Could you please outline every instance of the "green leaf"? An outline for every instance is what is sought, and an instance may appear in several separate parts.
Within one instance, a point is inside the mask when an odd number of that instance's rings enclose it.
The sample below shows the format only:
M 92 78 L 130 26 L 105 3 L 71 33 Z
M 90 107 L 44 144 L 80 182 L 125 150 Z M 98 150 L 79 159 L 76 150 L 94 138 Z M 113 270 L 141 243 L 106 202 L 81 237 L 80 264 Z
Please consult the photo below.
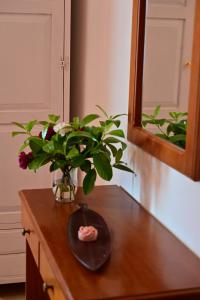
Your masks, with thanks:
M 80 126 L 79 117 L 74 117 L 72 123 L 72 127 L 77 130 L 77 128 L 78 130 Z
M 53 141 L 49 141 L 45 143 L 45 145 L 41 148 L 47 153 L 53 153 L 55 148 L 54 146 L 54 142 Z
M 107 157 L 110 162 L 111 160 L 111 153 L 109 149 L 108 150 L 107 145 L 100 144 L 98 148 L 99 153 L 100 152 L 103 152 Z M 96 150 L 96 148 L 94 152 L 95 154 Z
M 170 112 L 169 115 L 173 116 L 176 121 L 178 121 L 182 118 L 188 115 L 188 113 L 186 112 Z
M 186 134 L 187 124 L 185 124 L 180 122 L 178 123 L 171 123 L 170 126 L 171 124 L 170 128 L 167 128 L 168 130 L 170 129 L 170 133 L 171 131 L 174 135 L 181 134 Z
M 80 155 L 75 157 L 74 157 L 71 162 L 72 166 L 75 168 L 80 167 L 83 163 L 85 159 L 84 155 Z
M 188 112 L 180 112 L 179 116 L 182 118 L 182 117 L 187 116 L 188 116 Z
M 105 126 L 105 122 L 103 121 L 99 121 L 100 124 L 103 128 Z
M 174 143 L 178 141 L 185 141 L 186 139 L 186 135 L 180 134 L 172 136 L 171 137 L 170 135 L 169 140 Z
M 154 118 L 157 117 L 160 111 L 160 107 L 162 106 L 158 105 L 157 105 L 154 110 L 153 115 Z
M 105 123 L 104 130 L 105 133 L 107 133 L 112 127 L 114 123 L 114 121 L 107 120 Z
M 166 123 L 166 119 L 157 119 L 156 121 L 155 119 L 155 124 L 159 124 L 157 125 L 162 126 Z
M 97 171 L 99 176 L 104 179 L 108 181 L 111 180 L 112 176 L 112 168 L 110 164 L 110 162 L 106 155 L 102 152 L 100 152 L 95 154 L 94 154 L 93 158 L 93 162 Z
M 27 131 L 28 132 L 30 132 L 34 126 L 38 123 L 37 120 L 33 120 L 33 121 L 28 122 L 24 127 Z
M 113 146 L 113 145 L 108 143 L 107 145 L 111 150 L 113 156 L 115 157 L 117 153 L 117 148 Z
M 35 153 L 39 152 L 42 148 L 44 144 L 43 140 L 37 137 L 33 137 L 29 138 L 29 145 L 33 153 Z
M 173 124 L 170 123 L 167 127 L 166 130 L 168 136 L 173 130 Z
M 114 137 L 109 137 L 104 140 L 103 141 L 107 144 L 117 143 L 121 143 L 122 147 L 122 150 L 125 150 L 127 146 L 125 143 L 118 139 Z
M 66 157 L 68 159 L 75 157 L 79 155 L 79 151 L 78 150 L 74 145 L 71 150 L 70 148 L 70 150 L 67 154 Z
M 62 160 L 60 159 L 54 162 L 52 162 L 52 164 L 50 166 L 50 172 L 52 172 L 58 169 L 63 169 L 61 168 L 65 167 L 66 163 L 66 160 Z
M 49 171 L 52 172 L 58 169 L 59 169 L 59 168 L 56 162 L 52 162 L 52 164 L 50 166 Z
M 24 130 L 23 132 L 17 131 L 13 131 L 12 133 L 12 137 L 14 137 L 21 134 L 27 134 Z
M 118 149 L 118 151 L 117 151 L 115 159 L 116 163 L 118 163 L 121 159 L 123 154 L 123 150 L 122 149 Z
M 63 144 L 60 144 L 60 143 L 55 140 L 57 139 L 53 140 L 55 139 L 50 140 L 54 142 L 54 154 L 60 154 L 65 155 L 64 151 Z
M 142 118 L 151 119 L 152 119 L 152 116 L 148 115 L 149 114 L 142 113 Z
M 124 113 L 122 114 L 118 114 L 114 116 L 112 116 L 112 119 L 115 119 L 122 116 L 126 116 L 128 115 Z
M 60 116 L 59 115 L 49 114 L 48 116 L 50 121 L 53 123 L 56 123 L 60 118 Z
M 165 119 L 152 119 L 150 120 L 144 120 L 143 119 L 142 124 L 144 127 L 148 124 L 152 124 L 156 126 L 162 126 L 168 121 Z
M 120 126 L 121 122 L 120 120 L 114 120 L 113 122 L 117 128 Z
M 61 146 L 63 138 L 59 133 L 57 133 L 51 137 L 51 141 L 52 140 L 55 142 L 59 143 Z
M 29 138 L 27 138 L 19 149 L 19 153 L 23 151 L 28 145 L 29 147 Z
M 148 121 L 147 120 L 143 120 L 141 123 L 144 128 L 145 128 L 148 123 Z
M 98 127 L 92 126 L 90 130 L 90 132 L 94 138 L 95 137 L 99 142 L 101 140 L 103 132 L 104 129 L 101 127 L 100 128 Z
M 153 119 L 149 120 L 151 119 L 142 121 L 142 125 L 145 126 L 148 124 L 152 124 L 155 125 L 155 120 Z
M 88 173 L 91 168 L 91 162 L 89 160 L 85 160 L 80 166 L 81 170 L 87 173 Z
M 175 118 L 177 117 L 176 112 L 169 112 L 169 114 L 173 119 L 177 119 Z
M 68 135 L 67 140 L 69 140 L 74 137 L 77 137 L 88 138 L 97 142 L 99 141 L 92 135 L 88 132 L 82 131 L 74 131 L 76 132 L 72 132 Z
M 40 121 L 37 123 L 44 126 L 49 125 L 49 122 L 45 121 Z
M 168 136 L 164 134 L 160 133 L 155 133 L 156 136 L 163 139 L 168 140 L 169 140 Z
M 25 130 L 25 125 L 22 124 L 18 122 L 13 122 L 11 123 L 19 127 L 20 128 Z
M 99 109 L 100 109 L 103 114 L 108 118 L 109 118 L 108 114 L 106 112 L 101 106 L 97 105 L 95 106 Z
M 188 115 L 188 112 L 169 112 L 169 114 L 173 119 L 177 121 L 184 117 Z
M 41 167 L 41 166 L 45 164 L 45 161 L 47 161 L 47 155 L 45 154 L 41 154 L 41 155 L 34 159 L 28 164 L 28 168 L 31 170 L 36 170 Z
M 124 165 L 118 163 L 114 163 L 116 164 L 113 164 L 113 168 L 114 167 L 121 170 L 133 173 L 136 173 L 128 167 Z
M 127 144 L 122 142 L 121 141 L 122 148 L 123 152 L 127 147 Z
M 81 120 L 80 125 L 81 129 L 83 127 L 94 120 L 100 117 L 99 115 L 95 114 L 90 114 L 86 116 Z
M 104 138 L 104 142 L 107 144 L 114 143 L 121 143 L 121 140 L 118 139 L 114 137 L 109 137 L 105 139 Z
M 117 130 L 113 130 L 109 132 L 108 133 L 108 134 L 120 137 L 125 138 L 125 136 L 123 130 L 119 129 Z
M 84 178 L 83 183 L 83 190 L 85 195 L 86 193 L 86 195 L 90 193 L 94 187 L 94 186 L 96 179 L 96 171 L 95 169 L 91 169 L 86 175 Z

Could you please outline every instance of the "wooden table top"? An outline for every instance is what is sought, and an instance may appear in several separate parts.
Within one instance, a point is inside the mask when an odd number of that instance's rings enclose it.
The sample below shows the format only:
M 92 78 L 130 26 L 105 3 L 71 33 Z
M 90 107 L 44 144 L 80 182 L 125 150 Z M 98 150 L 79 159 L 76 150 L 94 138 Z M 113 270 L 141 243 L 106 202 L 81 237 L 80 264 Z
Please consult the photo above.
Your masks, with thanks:
M 110 259 L 103 268 L 96 272 L 92 272 L 84 268 L 73 256 L 69 247 L 67 237 L 67 229 L 68 217 L 76 208 L 74 204 L 59 204 L 54 199 L 51 189 L 25 190 L 20 192 L 21 197 L 27 210 L 31 215 L 34 224 L 39 238 L 45 251 L 51 267 L 65 295 L 70 299 L 108 299 L 112 298 L 117 299 L 160 299 L 164 296 L 170 296 L 166 299 L 173 299 L 174 295 L 191 294 L 200 293 L 200 260 L 173 235 L 145 210 L 138 203 L 119 187 L 115 186 L 99 186 L 87 197 L 82 194 L 82 190 L 79 188 L 76 198 L 77 202 L 86 202 L 90 208 L 94 210 L 102 216 L 106 222 L 110 230 L 112 241 L 112 253 Z M 191 299 L 188 297 L 182 299 Z

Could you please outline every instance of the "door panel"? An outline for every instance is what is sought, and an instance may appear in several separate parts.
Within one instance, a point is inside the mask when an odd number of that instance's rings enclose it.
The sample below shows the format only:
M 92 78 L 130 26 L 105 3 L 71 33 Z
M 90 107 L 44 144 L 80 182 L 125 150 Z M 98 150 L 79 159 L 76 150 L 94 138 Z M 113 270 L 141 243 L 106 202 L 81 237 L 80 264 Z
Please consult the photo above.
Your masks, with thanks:
M 0 94 L 0 99 L 1 123 L 3 118 L 6 122 L 10 122 L 9 115 L 13 116 L 10 111 L 15 109 L 17 115 L 19 110 L 22 114 L 24 110 L 46 109 L 50 109 L 50 98 L 51 94 L 50 90 L 51 84 L 50 80 L 51 60 L 51 15 L 21 14 L 0 14 L 0 30 L 1 50 L 0 63 L 1 67 L 0 78 L 1 85 Z M 4 111 L 8 111 L 5 115 Z
M 0 138 L 1 142 L 0 153 L 0 187 L 1 195 L 0 208 L 5 206 L 11 210 L 13 206 L 19 205 L 17 191 L 23 188 L 33 188 L 46 187 L 50 186 L 50 176 L 47 168 L 40 170 L 35 174 L 29 171 L 19 169 L 17 155 L 19 147 L 24 137 L 20 137 L 12 138 L 10 133 L 14 128 L 11 123 L 14 121 L 26 122 L 32 119 L 45 119 L 49 113 L 53 113 L 63 115 L 63 69 L 60 68 L 60 59 L 63 55 L 64 47 L 64 0 L 44 1 L 8 1 L 0 1 L 0 37 L 1 43 L 0 66 Z
M 193 27 L 195 7 L 195 0 L 184 1 L 174 0 L 149 0 L 147 10 L 145 46 L 144 77 L 143 98 L 143 112 L 151 113 L 155 106 L 161 104 L 162 117 L 167 116 L 169 111 L 187 111 L 188 109 L 189 86 L 190 80 L 190 71 L 189 62 L 191 61 L 193 37 Z
M 0 69 L 0 124 L 8 124 L 14 120 L 27 121 L 34 118 L 43 119 L 47 117 L 48 113 L 54 113 L 63 115 L 63 71 L 60 66 L 60 60 L 63 56 L 64 18 L 64 0 L 57 1 L 16 1 L 0 1 L 0 36 L 1 42 Z
M 1 42 L 0 59 L 0 191 L 1 195 L 0 202 L 0 231 L 3 230 L 0 235 L 0 244 L 5 243 L 5 249 L 11 252 L 12 236 L 10 230 L 20 226 L 19 219 L 20 205 L 19 200 L 18 191 L 22 189 L 33 188 L 42 188 L 51 186 L 51 176 L 48 169 L 48 166 L 44 167 L 36 173 L 20 169 L 18 165 L 18 150 L 25 136 L 11 138 L 11 131 L 17 129 L 12 124 L 13 121 L 25 122 L 35 119 L 42 120 L 47 118 L 48 114 L 52 113 L 61 115 L 61 119 L 63 119 L 64 96 L 63 94 L 64 86 L 64 71 L 60 64 L 60 60 L 64 57 L 65 7 L 65 0 L 34 0 L 25 1 L 19 0 L 0 0 L 0 38 Z M 24 277 L 24 262 L 20 268 L 20 276 L 15 269 L 10 276 L 0 269 L 0 282 L 14 282 Z M 19 256 L 5 255 L 0 255 L 0 260 L 3 260 L 3 256 L 8 258 L 8 262 L 13 261 Z M 23 248 L 21 237 L 18 246 Z M 15 238 L 17 234 L 21 234 L 19 229 L 16 233 Z M 8 238 L 6 238 L 6 230 L 8 230 Z M 36 129 L 35 134 L 38 135 L 38 130 Z M 69 43 L 69 36 L 66 37 Z M 68 95 L 65 96 L 68 102 Z M 13 269 L 10 265 L 8 269 Z M 69 8 L 68 0 L 66 2 Z M 21 259 L 25 256 L 20 256 Z
M 144 89 L 143 97 L 145 106 L 155 107 L 159 103 L 163 107 L 167 107 L 171 106 L 174 107 L 178 106 L 179 88 L 179 82 L 177 79 L 179 78 L 181 55 L 183 24 L 184 26 L 183 20 L 167 20 L 151 19 L 148 21 L 147 34 L 148 39 L 147 41 L 145 50 L 148 55 L 145 64 Z

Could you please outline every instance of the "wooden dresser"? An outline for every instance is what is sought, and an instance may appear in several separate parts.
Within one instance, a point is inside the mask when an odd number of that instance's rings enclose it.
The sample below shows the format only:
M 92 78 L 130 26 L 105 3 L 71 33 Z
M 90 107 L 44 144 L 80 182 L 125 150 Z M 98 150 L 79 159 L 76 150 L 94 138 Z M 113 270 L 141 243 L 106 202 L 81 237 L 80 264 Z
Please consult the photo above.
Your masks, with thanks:
M 99 186 L 87 197 L 83 196 L 81 189 L 78 190 L 76 202 L 87 202 L 89 207 L 103 216 L 110 230 L 112 239 L 112 253 L 110 258 L 103 268 L 96 272 L 87 271 L 73 256 L 68 245 L 67 232 L 68 216 L 77 209 L 75 204 L 60 204 L 55 202 L 51 189 L 25 190 L 20 192 L 22 203 L 22 224 L 25 229 L 24 233 L 26 237 L 27 282 L 26 295 L 28 300 L 41 300 L 45 299 L 60 300 L 108 299 L 183 299 L 187 300 L 200 299 L 200 260 L 172 234 L 147 212 L 131 197 L 118 186 Z

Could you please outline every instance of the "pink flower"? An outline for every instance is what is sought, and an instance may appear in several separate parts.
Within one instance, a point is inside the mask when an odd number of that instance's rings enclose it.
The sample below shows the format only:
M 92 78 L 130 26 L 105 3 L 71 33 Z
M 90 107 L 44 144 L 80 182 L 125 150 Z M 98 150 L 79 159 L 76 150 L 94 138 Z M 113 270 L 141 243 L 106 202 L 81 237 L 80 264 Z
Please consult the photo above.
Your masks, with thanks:
M 28 164 L 32 158 L 32 152 L 29 152 L 27 155 L 25 152 L 21 152 L 19 155 L 19 164 L 20 168 L 25 169 L 27 168 Z
M 53 127 L 49 127 L 46 134 L 45 139 L 46 140 L 50 140 L 53 135 L 55 135 L 56 132 L 54 131 Z M 42 132 L 40 132 L 39 135 L 40 138 L 42 138 Z
M 78 239 L 82 241 L 94 241 L 96 240 L 98 235 L 98 231 L 95 227 L 91 226 L 80 226 L 80 227 L 78 231 Z

